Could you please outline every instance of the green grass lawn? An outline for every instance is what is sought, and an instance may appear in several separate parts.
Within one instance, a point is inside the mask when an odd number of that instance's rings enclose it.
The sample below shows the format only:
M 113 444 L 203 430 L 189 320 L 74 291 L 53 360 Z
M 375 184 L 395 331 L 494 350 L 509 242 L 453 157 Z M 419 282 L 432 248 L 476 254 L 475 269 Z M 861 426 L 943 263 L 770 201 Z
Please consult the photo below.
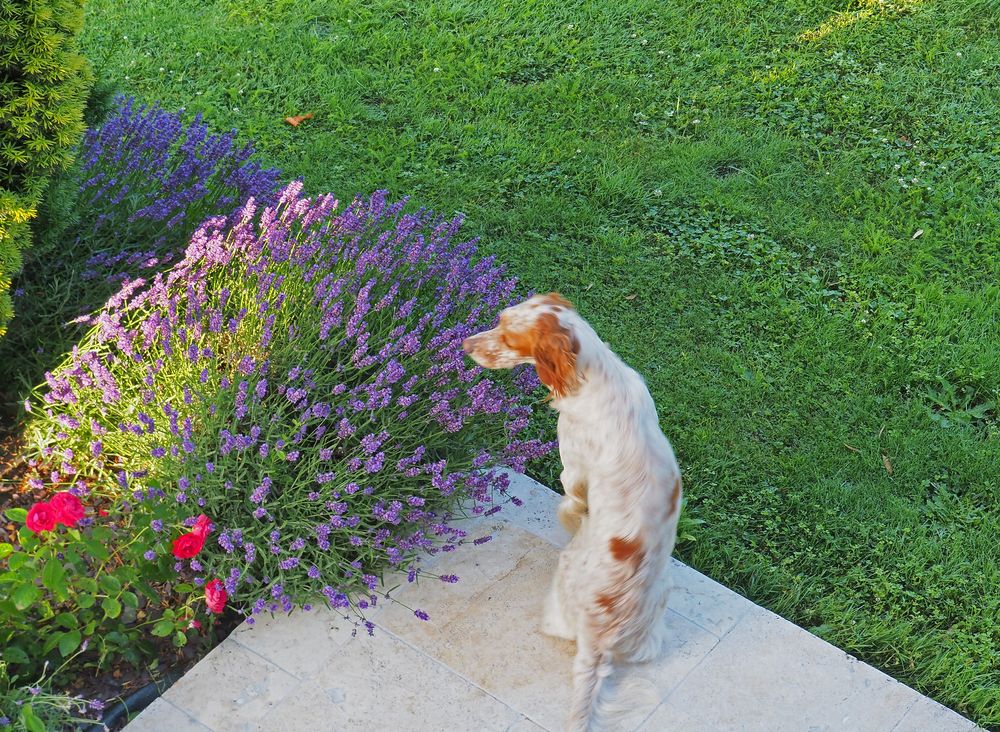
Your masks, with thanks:
M 235 127 L 257 142 L 265 161 L 343 198 L 382 187 L 446 213 L 467 213 L 467 232 L 509 263 L 530 289 L 563 291 L 624 358 L 646 376 L 685 472 L 688 516 L 704 520 L 680 556 L 710 575 L 987 726 L 1000 729 L 1000 190 L 1000 6 L 993 0 L 783 0 L 568 0 L 512 4 L 473 0 L 380 1 L 90 0 L 83 47 L 101 74 L 144 100 L 203 113 L 215 128 Z M 307 112 L 315 117 L 293 129 L 282 118 Z M 538 477 L 555 485 L 557 464 Z

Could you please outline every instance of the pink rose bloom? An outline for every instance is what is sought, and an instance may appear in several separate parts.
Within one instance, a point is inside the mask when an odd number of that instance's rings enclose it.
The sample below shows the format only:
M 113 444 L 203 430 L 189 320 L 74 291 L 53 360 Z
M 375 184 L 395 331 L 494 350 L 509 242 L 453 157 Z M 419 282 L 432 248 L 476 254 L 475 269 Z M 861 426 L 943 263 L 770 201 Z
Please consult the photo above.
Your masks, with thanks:
M 57 523 L 61 523 L 67 526 L 75 526 L 85 515 L 85 509 L 79 498 L 68 492 L 59 492 L 50 499 L 49 503 L 55 513 Z
M 26 526 L 32 531 L 36 533 L 43 531 L 51 531 L 55 529 L 58 514 L 49 502 L 36 502 L 29 510 L 26 519 Z
M 228 599 L 228 595 L 222 583 L 219 579 L 214 579 L 205 584 L 205 594 L 206 604 L 210 612 L 215 613 L 221 613 L 224 609 Z

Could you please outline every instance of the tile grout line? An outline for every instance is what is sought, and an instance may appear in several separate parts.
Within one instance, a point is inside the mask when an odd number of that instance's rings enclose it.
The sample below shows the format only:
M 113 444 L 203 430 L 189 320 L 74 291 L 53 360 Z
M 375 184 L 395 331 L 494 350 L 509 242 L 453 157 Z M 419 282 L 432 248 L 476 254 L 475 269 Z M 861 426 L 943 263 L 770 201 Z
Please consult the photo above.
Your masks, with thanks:
M 186 716 L 196 724 L 211 732 L 215 732 L 214 728 L 210 726 L 196 717 L 189 711 L 166 699 L 161 695 L 159 698 L 166 704 L 177 711 Z
M 743 604 L 748 606 L 738 617 L 730 628 L 721 635 L 715 631 L 703 625 L 699 622 L 676 609 L 671 607 L 668 599 L 667 608 L 667 612 L 673 612 L 678 616 L 690 623 L 710 634 L 721 641 L 727 635 L 751 612 L 754 607 L 759 607 L 751 601 L 736 593 L 743 601 Z M 674 585 L 672 589 L 677 589 L 681 585 Z
M 740 617 L 727 632 L 720 636 L 698 625 L 675 610 L 671 610 L 668 605 L 667 612 L 671 612 L 707 632 L 716 639 L 711 648 L 699 659 L 697 663 L 682 676 L 667 692 L 661 700 L 637 725 L 632 732 L 639 729 L 662 707 L 667 703 L 675 692 L 680 688 L 690 675 L 694 673 L 721 644 L 724 638 L 728 636 L 736 626 L 742 622 L 747 613 Z
M 269 658 L 258 651 L 243 643 L 231 634 L 226 640 L 232 639 L 233 643 L 237 645 L 241 648 L 253 654 L 299 681 L 303 682 L 308 679 L 302 676 L 297 673 L 285 668 L 273 659 Z
M 918 696 L 915 698 L 913 700 L 890 730 L 890 732 L 894 732 L 898 729 L 909 713 L 918 703 L 921 699 L 918 691 Z

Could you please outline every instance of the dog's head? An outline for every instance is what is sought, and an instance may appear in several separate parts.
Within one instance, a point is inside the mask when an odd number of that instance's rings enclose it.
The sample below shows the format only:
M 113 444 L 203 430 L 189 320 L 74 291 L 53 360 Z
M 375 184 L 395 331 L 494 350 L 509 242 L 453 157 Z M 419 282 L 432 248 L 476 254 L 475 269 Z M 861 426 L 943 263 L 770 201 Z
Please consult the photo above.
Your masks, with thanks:
M 536 295 L 517 305 L 506 309 L 501 313 L 497 327 L 466 338 L 462 345 L 467 354 L 480 365 L 489 369 L 503 369 L 526 363 L 534 364 L 540 381 L 551 390 L 553 397 L 563 397 L 573 392 L 578 385 L 577 358 L 580 346 L 573 329 L 574 306 L 556 292 L 545 295 Z

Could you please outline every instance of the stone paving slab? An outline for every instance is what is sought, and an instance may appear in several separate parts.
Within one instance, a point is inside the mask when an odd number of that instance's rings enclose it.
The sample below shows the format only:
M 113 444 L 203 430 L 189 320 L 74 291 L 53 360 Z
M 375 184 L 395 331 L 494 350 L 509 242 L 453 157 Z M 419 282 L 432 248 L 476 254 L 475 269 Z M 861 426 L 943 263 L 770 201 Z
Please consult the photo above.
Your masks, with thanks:
M 540 634 L 540 608 L 561 548 L 569 538 L 554 518 L 558 495 L 524 476 L 514 476 L 513 491 L 525 502 L 522 508 L 510 507 L 494 517 L 467 522 L 471 536 L 492 534 L 489 543 L 439 555 L 427 567 L 435 573 L 460 575 L 459 584 L 445 584 L 428 577 L 392 592 L 398 603 L 383 603 L 368 616 L 376 624 L 375 636 L 352 632 L 352 625 L 328 609 L 262 618 L 253 626 L 241 626 L 126 728 L 127 732 L 230 732 L 391 729 L 407 732 L 467 731 L 530 732 L 561 730 L 568 705 L 574 644 Z M 665 619 L 670 641 L 664 658 L 656 663 L 618 668 L 614 681 L 630 710 L 616 729 L 655 732 L 970 732 L 978 726 L 675 560 L 673 567 L 674 590 Z M 431 615 L 426 623 L 413 617 L 417 607 Z
M 130 731 L 134 728 L 153 730 L 161 730 L 173 732 L 210 732 L 208 728 L 198 722 L 187 713 L 182 711 L 165 700 L 160 698 L 147 708 L 136 720 L 127 726 Z

